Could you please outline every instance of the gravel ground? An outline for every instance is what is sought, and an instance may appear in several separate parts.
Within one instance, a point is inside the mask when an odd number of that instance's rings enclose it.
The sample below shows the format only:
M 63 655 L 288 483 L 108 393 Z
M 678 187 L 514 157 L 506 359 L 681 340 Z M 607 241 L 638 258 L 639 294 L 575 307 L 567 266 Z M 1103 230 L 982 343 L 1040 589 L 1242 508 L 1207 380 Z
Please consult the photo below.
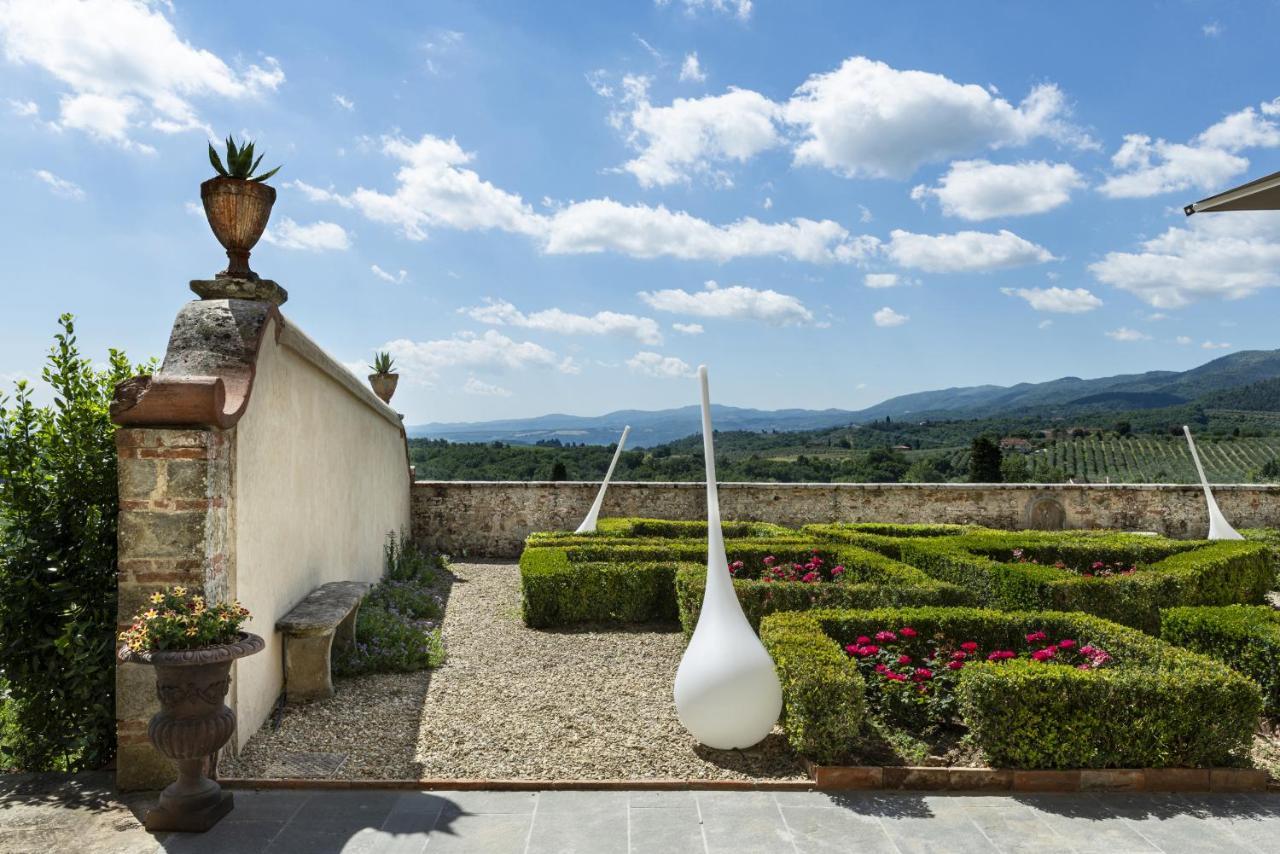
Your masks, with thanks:
M 335 698 L 287 710 L 277 731 L 268 724 L 252 738 L 238 760 L 222 763 L 223 776 L 282 776 L 280 768 L 308 765 L 307 775 L 335 778 L 630 779 L 661 778 L 736 779 L 808 779 L 778 729 L 759 746 L 747 751 L 715 751 L 696 745 L 677 720 L 670 692 L 684 643 L 673 626 L 548 632 L 526 629 L 519 618 L 519 568 L 510 562 L 453 564 L 454 579 L 442 627 L 448 658 L 444 666 L 430 673 L 382 675 L 338 681 Z

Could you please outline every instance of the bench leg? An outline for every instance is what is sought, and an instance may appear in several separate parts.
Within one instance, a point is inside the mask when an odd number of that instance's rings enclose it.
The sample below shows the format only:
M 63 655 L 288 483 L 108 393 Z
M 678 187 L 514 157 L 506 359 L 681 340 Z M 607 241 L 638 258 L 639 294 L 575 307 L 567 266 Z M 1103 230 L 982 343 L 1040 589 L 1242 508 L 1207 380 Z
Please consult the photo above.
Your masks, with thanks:
M 347 650 L 354 646 L 356 635 L 356 624 L 361 602 L 357 603 L 351 611 L 337 626 L 334 633 L 333 648 L 340 650 Z
M 286 701 L 290 703 L 305 702 L 332 697 L 334 692 L 331 674 L 331 650 L 334 638 L 334 632 L 317 635 L 285 638 L 284 660 Z

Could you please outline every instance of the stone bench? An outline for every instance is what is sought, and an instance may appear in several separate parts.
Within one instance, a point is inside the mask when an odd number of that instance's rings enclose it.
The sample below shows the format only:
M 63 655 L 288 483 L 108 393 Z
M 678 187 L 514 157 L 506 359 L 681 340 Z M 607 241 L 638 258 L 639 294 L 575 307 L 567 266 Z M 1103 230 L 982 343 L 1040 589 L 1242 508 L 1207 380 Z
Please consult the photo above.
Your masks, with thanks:
M 356 619 L 360 604 L 373 585 L 363 582 L 343 581 L 327 583 L 315 589 L 277 622 L 275 628 L 284 635 L 284 680 L 286 701 L 290 703 L 304 702 L 334 696 L 331 672 L 331 652 L 335 644 L 340 650 L 354 645 Z

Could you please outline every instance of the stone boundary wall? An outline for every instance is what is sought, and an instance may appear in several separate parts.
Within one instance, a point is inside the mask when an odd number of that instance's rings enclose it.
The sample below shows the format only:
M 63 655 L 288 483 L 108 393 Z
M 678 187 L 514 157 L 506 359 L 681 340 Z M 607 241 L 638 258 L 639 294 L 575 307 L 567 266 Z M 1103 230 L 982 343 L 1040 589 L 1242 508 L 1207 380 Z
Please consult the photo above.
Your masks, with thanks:
M 828 522 L 969 523 L 1004 529 L 1074 529 L 1105 528 L 1150 531 L 1181 538 L 1203 536 L 1209 526 L 1202 488 L 1191 485 L 908 484 L 796 484 L 722 483 L 719 492 L 724 519 L 762 521 L 788 525 Z M 511 557 L 519 554 L 524 539 L 534 531 L 575 529 L 587 512 L 599 487 L 597 483 L 549 482 L 418 481 L 412 485 L 413 536 L 425 548 L 454 555 Z M 601 515 L 697 520 L 705 518 L 705 489 L 702 483 L 615 482 L 610 486 Z M 1280 486 L 1228 485 L 1215 487 L 1215 497 L 1230 522 L 1239 528 L 1280 526 Z

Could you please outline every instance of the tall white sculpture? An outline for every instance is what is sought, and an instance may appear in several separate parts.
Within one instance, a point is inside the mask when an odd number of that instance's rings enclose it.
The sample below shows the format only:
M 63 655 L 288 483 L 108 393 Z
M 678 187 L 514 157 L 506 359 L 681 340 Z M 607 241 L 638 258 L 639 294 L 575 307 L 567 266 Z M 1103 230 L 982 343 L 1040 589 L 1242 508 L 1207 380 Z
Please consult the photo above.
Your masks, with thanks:
M 1208 540 L 1244 540 L 1243 536 L 1236 531 L 1227 521 L 1221 511 L 1212 493 L 1189 427 L 1184 424 L 1184 431 L 1205 495 L 1210 523 L 1208 535 Z
M 614 470 L 622 452 L 629 434 L 630 426 L 625 425 L 616 449 L 596 497 L 587 515 L 574 533 L 591 533 L 596 531 L 598 518 Z
M 707 570 L 703 601 L 696 627 L 678 669 L 674 686 L 675 702 L 679 720 L 700 743 L 719 750 L 750 747 L 768 735 L 782 710 L 781 687 L 772 660 L 745 617 L 732 586 L 724 544 L 718 500 L 707 369 L 705 365 L 699 367 L 706 476 L 708 537 Z

